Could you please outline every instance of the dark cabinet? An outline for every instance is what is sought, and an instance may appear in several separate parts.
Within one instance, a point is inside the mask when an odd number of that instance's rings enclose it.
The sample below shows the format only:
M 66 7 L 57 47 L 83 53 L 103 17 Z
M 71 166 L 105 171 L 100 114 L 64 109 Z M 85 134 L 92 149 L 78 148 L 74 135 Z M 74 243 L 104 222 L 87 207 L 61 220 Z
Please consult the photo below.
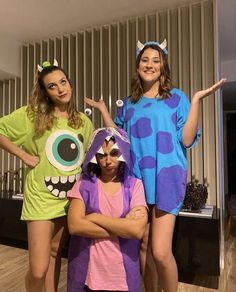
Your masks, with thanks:
M 173 250 L 176 260 L 178 268 L 180 281 L 189 282 L 197 275 L 212 276 L 220 276 L 220 234 L 219 232 L 220 228 L 219 213 L 214 206 L 211 218 L 198 216 L 200 214 L 193 215 L 186 214 L 186 216 L 183 214 L 177 217 L 173 242 Z
M 0 198 L 0 236 L 1 240 L 9 240 L 27 242 L 27 231 L 26 224 L 25 222 L 20 220 L 22 205 L 22 200 L 17 200 L 9 198 Z

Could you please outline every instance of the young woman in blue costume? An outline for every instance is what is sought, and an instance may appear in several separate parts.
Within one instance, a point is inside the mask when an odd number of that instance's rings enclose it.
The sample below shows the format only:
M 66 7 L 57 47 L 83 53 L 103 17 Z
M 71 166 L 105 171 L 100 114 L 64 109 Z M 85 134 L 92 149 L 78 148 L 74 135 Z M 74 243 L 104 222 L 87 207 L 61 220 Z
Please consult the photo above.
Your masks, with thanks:
M 191 105 L 185 94 L 179 89 L 172 87 L 167 56 L 166 41 L 161 44 L 157 42 L 138 43 L 136 65 L 136 74 L 133 80 L 131 96 L 125 98 L 124 103 L 120 108 L 113 122 L 103 101 L 95 101 L 89 98 L 85 98 L 85 102 L 92 107 L 98 108 L 102 115 L 106 126 L 117 126 L 125 129 L 128 133 L 131 143 L 131 152 L 133 160 L 132 169 L 135 176 L 143 180 L 146 197 L 150 210 L 150 243 L 160 285 L 165 292 L 177 292 L 178 278 L 176 263 L 172 251 L 172 240 L 176 216 L 179 212 L 184 199 L 187 175 L 187 163 L 186 150 L 194 145 L 199 136 L 198 123 L 199 110 L 201 101 L 221 87 L 226 79 L 221 80 L 208 89 L 200 91 L 194 94 L 191 100 Z M 143 241 L 143 250 L 141 257 L 144 280 L 147 292 L 153 292 L 149 272 L 145 273 L 146 252 L 148 231 Z
M 24 188 L 23 206 L 21 219 L 26 221 L 28 234 L 29 268 L 25 280 L 26 292 L 56 292 L 59 279 L 61 259 L 61 250 L 68 236 L 67 219 L 66 217 L 69 205 L 66 193 L 72 188 L 77 176 L 81 171 L 81 165 L 93 128 L 91 121 L 83 113 L 79 113 L 76 109 L 71 84 L 65 72 L 59 68 L 56 61 L 52 66 L 47 60 L 42 66 L 38 66 L 38 70 L 35 83 L 28 106 L 23 106 L 10 114 L 0 119 L 0 146 L 7 151 L 21 159 L 26 166 Z
M 100 128 L 94 132 L 92 143 L 87 152 L 83 165 L 83 174 L 75 184 L 68 196 L 71 200 L 68 217 L 69 230 L 72 235 L 70 242 L 68 261 L 68 292 L 99 291 L 117 291 L 142 292 L 139 257 L 140 240 L 143 236 L 147 222 L 147 209 L 142 181 L 130 175 L 130 143 L 126 131 L 116 128 Z

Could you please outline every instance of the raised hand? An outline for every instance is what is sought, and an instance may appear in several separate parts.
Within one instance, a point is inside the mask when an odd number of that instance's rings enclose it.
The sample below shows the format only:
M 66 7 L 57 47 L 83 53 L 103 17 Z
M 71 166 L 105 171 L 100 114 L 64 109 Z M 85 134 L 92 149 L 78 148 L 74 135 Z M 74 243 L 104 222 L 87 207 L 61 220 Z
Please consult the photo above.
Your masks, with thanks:
M 90 98 L 86 97 L 85 96 L 84 101 L 85 103 L 91 107 L 99 109 L 100 111 L 104 108 L 106 108 L 105 102 L 101 99 L 97 101 L 94 100 Z
M 116 126 L 113 121 L 107 108 L 105 102 L 101 99 L 97 101 L 94 100 L 90 98 L 86 97 L 84 98 L 84 102 L 88 105 L 93 108 L 95 108 L 99 110 L 102 116 L 104 123 L 106 127 L 116 127 Z
M 221 80 L 216 83 L 212 86 L 206 89 L 202 90 L 201 90 L 197 92 L 193 95 L 192 102 L 194 101 L 198 101 L 199 102 L 206 97 L 214 93 L 220 88 L 222 87 L 226 80 L 227 79 L 223 78 Z
M 198 126 L 199 110 L 201 101 L 206 97 L 212 94 L 217 90 L 222 87 L 226 80 L 227 79 L 222 79 L 216 83 L 212 86 L 204 90 L 201 90 L 195 93 L 192 98 L 191 102 L 191 106 L 189 112 L 188 117 L 184 126 L 183 131 L 183 144 L 187 147 L 189 147 L 193 142 L 196 135 Z

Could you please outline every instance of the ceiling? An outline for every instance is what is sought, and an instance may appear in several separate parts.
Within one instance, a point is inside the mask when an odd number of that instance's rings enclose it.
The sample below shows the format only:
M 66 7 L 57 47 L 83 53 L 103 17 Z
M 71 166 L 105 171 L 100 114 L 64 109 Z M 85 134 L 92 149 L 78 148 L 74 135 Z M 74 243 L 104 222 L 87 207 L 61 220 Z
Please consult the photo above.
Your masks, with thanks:
M 75 32 L 87 28 L 109 23 L 132 16 L 145 14 L 155 10 L 159 10 L 167 8 L 172 8 L 192 2 L 200 2 L 195 0 L 145 0 L 71 0 L 10 0 L 1 0 L 0 17 L 0 41 L 2 37 L 11 38 L 20 42 L 27 42 L 60 35 L 71 32 Z M 230 58 L 236 51 L 236 25 L 235 21 L 236 17 L 236 0 L 218 0 L 219 4 L 220 30 L 223 30 L 221 35 L 222 41 L 221 52 L 224 59 Z M 231 40 L 232 36 L 234 36 L 234 40 Z
M 161 10 L 161 9 L 172 8 L 194 2 L 200 2 L 195 0 L 100 0 L 9 0 L 1 0 L 0 17 L 0 49 L 4 44 L 3 39 L 12 40 L 21 43 L 27 43 L 33 41 L 44 39 L 82 30 L 86 28 L 97 26 L 121 20 L 125 18 Z M 219 50 L 221 61 L 229 61 L 236 58 L 236 0 L 216 0 L 219 8 L 219 41 L 220 45 Z
M 0 19 L 1 19 L 0 32 L 0 36 L 7 36 L 22 41 L 36 40 L 64 34 L 71 32 L 75 32 L 84 28 L 105 24 L 125 18 L 129 16 L 134 16 L 155 10 L 170 7 L 182 5 L 194 1 L 180 0 L 132 0 L 53 0 L 10 0 L 1 0 Z

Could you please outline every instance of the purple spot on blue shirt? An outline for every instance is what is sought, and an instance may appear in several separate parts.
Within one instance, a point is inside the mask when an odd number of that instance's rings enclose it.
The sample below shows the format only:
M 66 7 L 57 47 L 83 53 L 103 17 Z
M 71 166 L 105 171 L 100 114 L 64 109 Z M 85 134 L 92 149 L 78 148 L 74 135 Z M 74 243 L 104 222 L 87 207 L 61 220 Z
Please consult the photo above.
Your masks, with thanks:
M 171 108 L 176 108 L 178 105 L 180 100 L 180 96 L 176 94 L 174 94 L 172 95 L 166 99 L 165 100 L 164 102 Z
M 154 157 L 150 156 L 146 156 L 142 158 L 139 162 L 139 166 L 141 170 L 148 168 L 150 169 L 151 168 L 155 168 L 156 166 L 156 159 Z
M 172 140 L 172 137 L 171 133 L 162 131 L 158 131 L 156 137 L 157 151 L 163 154 L 167 154 L 173 151 L 174 147 Z
M 135 124 L 131 126 L 131 131 L 130 131 L 132 136 L 136 138 L 144 138 L 150 136 L 152 133 L 151 122 L 149 118 L 140 118 Z

